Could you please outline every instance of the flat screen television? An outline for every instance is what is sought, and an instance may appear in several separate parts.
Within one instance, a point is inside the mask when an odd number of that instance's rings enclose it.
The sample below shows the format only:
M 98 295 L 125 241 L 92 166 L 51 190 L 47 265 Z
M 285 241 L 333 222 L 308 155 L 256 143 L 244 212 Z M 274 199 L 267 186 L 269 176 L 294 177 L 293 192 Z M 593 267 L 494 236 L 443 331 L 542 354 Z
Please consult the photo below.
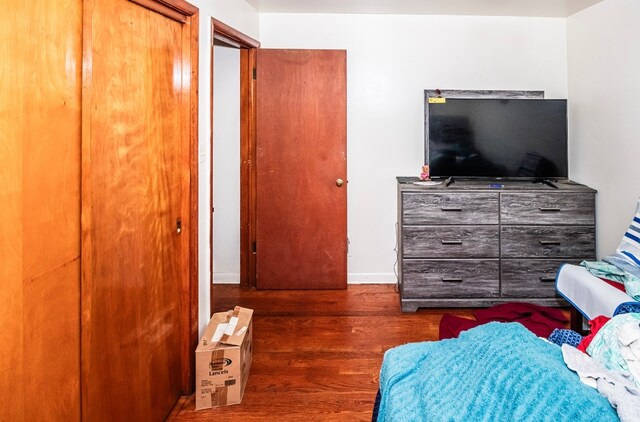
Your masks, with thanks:
M 551 180 L 566 179 L 568 174 L 567 129 L 567 101 L 563 99 L 538 99 L 446 98 L 442 103 L 427 103 L 428 111 L 426 156 L 432 178 L 472 178 L 518 180 Z

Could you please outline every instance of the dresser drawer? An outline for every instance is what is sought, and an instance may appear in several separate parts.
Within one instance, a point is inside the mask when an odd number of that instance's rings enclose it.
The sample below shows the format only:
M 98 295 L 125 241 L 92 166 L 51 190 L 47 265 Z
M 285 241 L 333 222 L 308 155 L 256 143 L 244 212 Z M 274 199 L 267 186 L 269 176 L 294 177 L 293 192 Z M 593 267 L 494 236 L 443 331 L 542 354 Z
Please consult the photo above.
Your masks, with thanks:
M 499 297 L 499 268 L 498 259 L 493 260 L 404 260 L 402 276 L 403 276 L 403 298 L 464 298 Z
M 555 281 L 557 272 L 561 265 L 566 263 L 579 264 L 582 260 L 559 260 L 555 259 L 549 260 L 545 259 L 541 260 L 519 259 L 503 259 L 501 267 L 501 291 L 503 297 L 518 298 L 532 297 L 533 298 L 558 297 L 555 286 Z
M 435 193 L 413 192 L 402 192 L 402 224 L 407 225 L 460 224 L 498 224 L 499 216 L 499 193 Z
M 409 258 L 464 258 L 487 257 L 499 258 L 499 233 L 498 226 L 484 226 L 403 226 L 403 245 L 404 257 Z
M 595 228 L 591 226 L 501 226 L 501 256 L 508 258 L 569 258 L 592 259 L 595 255 Z
M 501 224 L 518 224 L 529 225 L 533 224 L 582 225 L 595 225 L 594 194 L 590 193 L 502 193 L 500 198 Z

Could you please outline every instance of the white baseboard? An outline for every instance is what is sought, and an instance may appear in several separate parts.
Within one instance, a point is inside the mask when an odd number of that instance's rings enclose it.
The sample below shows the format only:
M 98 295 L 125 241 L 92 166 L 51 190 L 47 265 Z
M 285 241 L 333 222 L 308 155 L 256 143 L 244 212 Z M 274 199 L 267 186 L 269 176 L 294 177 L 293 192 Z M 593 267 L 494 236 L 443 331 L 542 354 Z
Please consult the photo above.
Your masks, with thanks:
M 394 273 L 348 273 L 348 284 L 394 284 L 398 281 Z
M 213 284 L 240 284 L 240 273 L 215 273 L 214 271 L 213 278 Z
M 347 279 L 348 284 L 394 284 L 397 282 L 395 274 L 391 273 L 349 273 Z M 240 275 L 236 273 L 214 273 L 214 277 L 213 284 L 240 284 Z

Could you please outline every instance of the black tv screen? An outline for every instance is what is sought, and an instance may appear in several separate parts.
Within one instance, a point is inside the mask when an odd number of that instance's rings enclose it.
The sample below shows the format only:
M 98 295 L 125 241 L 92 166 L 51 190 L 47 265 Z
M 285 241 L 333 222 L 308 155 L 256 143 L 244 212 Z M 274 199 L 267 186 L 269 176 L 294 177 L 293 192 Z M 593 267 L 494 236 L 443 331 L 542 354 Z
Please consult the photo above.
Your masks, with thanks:
M 499 99 L 479 98 L 457 99 L 446 98 L 442 103 L 428 103 L 427 156 L 431 177 L 436 178 L 454 177 L 461 178 L 544 179 L 552 180 L 568 178 L 567 126 L 567 101 L 562 99 Z

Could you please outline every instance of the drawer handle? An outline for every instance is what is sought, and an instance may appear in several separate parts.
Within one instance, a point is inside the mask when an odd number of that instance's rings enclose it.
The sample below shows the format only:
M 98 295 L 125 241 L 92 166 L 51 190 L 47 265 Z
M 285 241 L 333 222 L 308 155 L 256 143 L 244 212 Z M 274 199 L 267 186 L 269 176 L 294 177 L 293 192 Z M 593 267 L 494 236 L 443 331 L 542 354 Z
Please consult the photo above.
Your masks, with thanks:
M 463 242 L 460 240 L 441 240 L 442 245 L 461 245 Z
M 445 282 L 462 282 L 463 280 L 462 278 L 446 277 L 442 277 L 442 281 Z
M 542 207 L 541 207 L 538 209 L 542 212 L 560 212 L 561 210 L 560 208 Z
M 462 211 L 462 208 L 458 207 L 441 207 L 441 210 L 445 212 L 458 212 Z
M 555 277 L 551 277 L 547 276 L 548 277 L 543 276 L 538 279 L 542 282 L 555 282 Z
M 560 245 L 561 243 L 560 241 L 548 240 L 541 240 L 538 242 L 542 245 L 546 245 L 544 246 L 551 245 Z

